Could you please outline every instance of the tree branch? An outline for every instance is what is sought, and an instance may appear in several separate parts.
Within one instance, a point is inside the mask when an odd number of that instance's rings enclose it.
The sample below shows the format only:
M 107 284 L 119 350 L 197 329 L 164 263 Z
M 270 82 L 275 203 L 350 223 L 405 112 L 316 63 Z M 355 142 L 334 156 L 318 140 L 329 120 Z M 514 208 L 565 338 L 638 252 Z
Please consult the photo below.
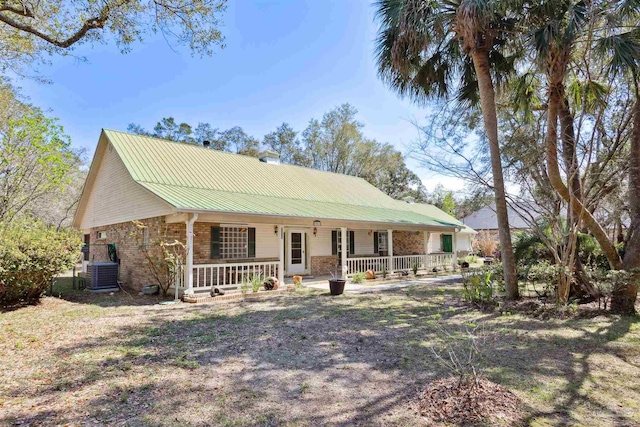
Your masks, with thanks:
M 51 35 L 46 34 L 31 26 L 13 19 L 2 12 L 6 11 L 26 17 L 33 18 L 34 16 L 31 10 L 27 8 L 21 10 L 10 6 L 5 3 L 0 7 L 0 21 L 16 29 L 33 35 L 59 48 L 68 48 L 80 40 L 90 31 L 94 29 L 102 29 L 104 25 L 110 18 L 110 12 L 114 6 L 117 8 L 122 6 L 132 0 L 123 0 L 115 5 L 108 3 L 103 6 L 98 16 L 85 20 L 82 26 L 74 33 L 65 39 L 59 39 Z

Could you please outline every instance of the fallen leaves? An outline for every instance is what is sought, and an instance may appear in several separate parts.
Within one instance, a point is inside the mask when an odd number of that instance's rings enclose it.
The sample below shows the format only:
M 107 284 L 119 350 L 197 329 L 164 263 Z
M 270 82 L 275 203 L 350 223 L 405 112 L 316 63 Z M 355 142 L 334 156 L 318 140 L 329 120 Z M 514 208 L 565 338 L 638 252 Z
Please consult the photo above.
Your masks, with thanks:
M 499 421 L 508 425 L 517 425 L 521 417 L 521 403 L 518 397 L 500 385 L 483 378 L 466 378 L 462 380 L 457 377 L 449 377 L 429 383 L 419 402 L 420 411 L 421 415 L 437 422 L 443 422 L 466 426 L 476 425 L 489 422 L 493 424 Z

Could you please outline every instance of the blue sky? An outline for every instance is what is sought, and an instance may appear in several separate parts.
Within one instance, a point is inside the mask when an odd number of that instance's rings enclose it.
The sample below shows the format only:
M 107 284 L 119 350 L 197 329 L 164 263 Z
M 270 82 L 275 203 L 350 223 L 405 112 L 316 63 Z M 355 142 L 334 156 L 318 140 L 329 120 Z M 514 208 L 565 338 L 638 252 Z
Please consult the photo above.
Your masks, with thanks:
M 85 147 L 92 155 L 101 128 L 124 130 L 131 121 L 151 129 L 160 118 L 167 116 L 195 125 L 199 122 L 208 122 L 222 130 L 237 125 L 258 139 L 286 121 L 301 133 L 311 118 L 319 118 L 331 108 L 346 102 L 356 106 L 368 137 L 393 144 L 402 152 L 418 136 L 411 120 L 421 120 L 426 114 L 426 110 L 400 98 L 378 80 L 374 60 L 374 42 L 377 26 L 374 20 L 374 8 L 370 1 L 344 0 L 332 2 L 321 0 L 296 1 L 292 0 L 231 0 L 221 30 L 225 36 L 226 47 L 210 57 L 195 57 L 185 48 L 170 45 L 160 36 L 135 45 L 130 53 L 122 55 L 116 45 L 83 46 L 74 53 L 88 58 L 86 63 L 71 57 L 53 58 L 51 66 L 41 67 L 42 74 L 54 83 L 47 85 L 28 80 L 17 82 L 32 102 L 59 119 L 76 147 Z M 432 187 L 437 181 L 454 188 L 460 186 L 449 178 L 438 177 L 410 162 L 410 166 Z

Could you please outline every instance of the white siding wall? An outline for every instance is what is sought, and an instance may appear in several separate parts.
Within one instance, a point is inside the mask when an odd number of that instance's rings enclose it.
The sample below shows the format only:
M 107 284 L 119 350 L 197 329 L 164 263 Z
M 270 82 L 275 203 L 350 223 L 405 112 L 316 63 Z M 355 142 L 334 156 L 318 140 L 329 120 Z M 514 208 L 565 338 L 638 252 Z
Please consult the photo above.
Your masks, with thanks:
M 369 230 L 354 230 L 355 244 L 355 256 L 360 256 L 373 255 L 374 251 L 373 234 L 371 235 L 367 234 Z
M 441 252 L 442 248 L 441 247 L 441 233 L 437 233 L 431 232 L 430 237 L 428 248 L 429 248 L 429 252 Z
M 309 256 L 328 256 L 332 255 L 331 250 L 331 229 L 327 228 L 318 228 L 316 237 L 313 235 L 312 230 L 310 230 L 307 237 L 309 241 L 308 247 L 310 252 Z
M 97 173 L 79 229 L 88 229 L 94 227 L 120 223 L 136 220 L 161 216 L 171 213 L 171 206 L 136 183 L 131 177 L 122 161 L 113 149 L 107 148 Z
M 316 236 L 314 237 L 311 229 L 308 234 L 310 253 L 311 256 L 327 256 L 332 255 L 331 229 L 327 228 L 319 228 Z M 368 235 L 368 230 L 354 230 L 355 246 L 355 256 L 373 255 L 374 253 L 373 235 Z
M 256 258 L 278 258 L 279 254 L 279 234 L 274 233 L 274 225 L 264 224 L 248 224 L 248 227 L 254 227 L 256 230 Z
M 467 233 L 459 233 L 456 240 L 457 248 L 458 251 L 470 251 L 472 250 L 471 243 L 471 235 Z
M 458 233 L 456 237 L 456 251 L 470 251 L 471 249 L 470 234 L 464 233 Z M 432 231 L 430 241 L 428 246 L 430 252 L 442 252 L 441 241 L 441 233 L 433 233 Z M 445 234 L 450 234 L 449 232 Z

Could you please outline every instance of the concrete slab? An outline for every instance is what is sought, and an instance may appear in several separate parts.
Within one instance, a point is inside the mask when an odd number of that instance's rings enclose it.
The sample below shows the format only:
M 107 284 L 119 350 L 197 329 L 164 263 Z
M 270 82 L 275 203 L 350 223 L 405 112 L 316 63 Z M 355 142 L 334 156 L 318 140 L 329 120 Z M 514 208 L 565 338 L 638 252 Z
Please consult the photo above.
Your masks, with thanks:
M 458 282 L 462 280 L 462 277 L 459 273 L 454 275 L 409 280 L 391 283 L 385 283 L 374 285 L 353 284 L 348 282 L 345 286 L 345 292 L 358 294 L 400 289 L 403 288 L 423 284 L 434 284 L 450 282 Z M 307 287 L 322 290 L 329 291 L 329 285 L 326 283 L 315 283 L 303 284 Z

